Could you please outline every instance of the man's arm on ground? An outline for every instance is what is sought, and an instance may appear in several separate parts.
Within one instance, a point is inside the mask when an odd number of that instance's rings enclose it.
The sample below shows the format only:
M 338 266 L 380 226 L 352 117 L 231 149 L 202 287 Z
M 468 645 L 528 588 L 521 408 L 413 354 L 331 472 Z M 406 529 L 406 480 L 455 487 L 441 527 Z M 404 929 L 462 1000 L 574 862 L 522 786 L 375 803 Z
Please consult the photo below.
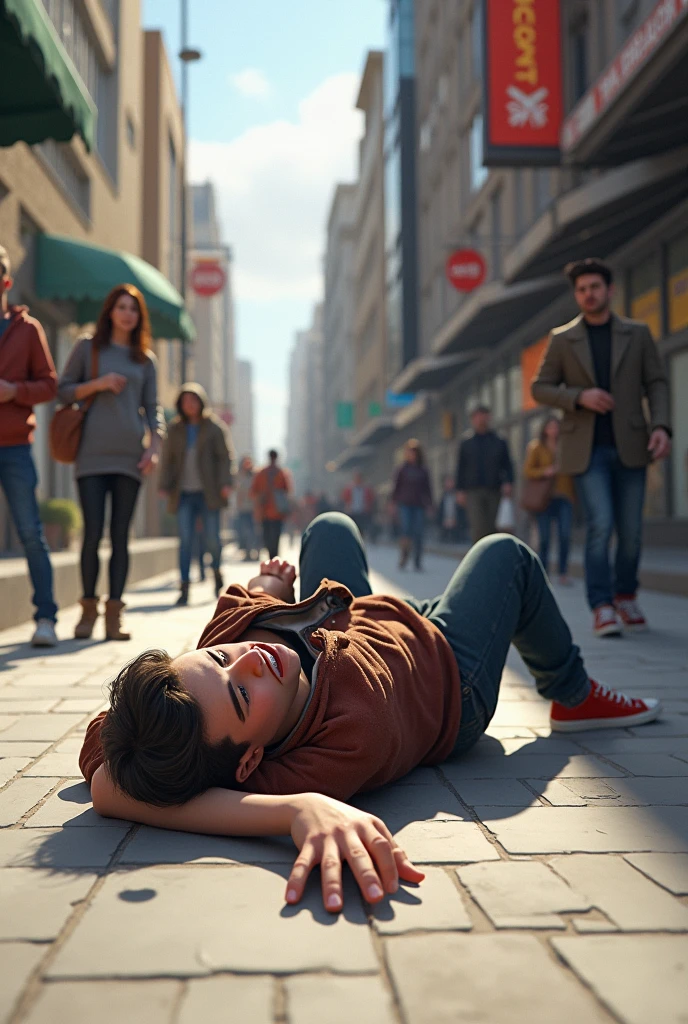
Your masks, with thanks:
M 576 402 L 583 389 L 579 387 L 567 387 L 564 375 L 562 357 L 562 339 L 556 335 L 551 334 L 547 348 L 539 368 L 531 384 L 531 393 L 533 398 L 541 404 L 562 409 L 572 413 L 576 408 Z
M 341 873 L 343 861 L 347 861 L 367 902 L 375 903 L 398 889 L 398 878 L 413 882 L 420 882 L 425 875 L 415 869 L 382 822 L 373 816 L 316 793 L 275 796 L 247 793 L 217 788 L 211 789 L 180 806 L 157 807 L 132 799 L 114 786 L 105 768 L 101 765 L 92 776 L 91 788 L 94 810 L 103 816 L 122 818 L 161 828 L 228 836 L 262 836 L 291 835 L 300 851 L 287 883 L 286 902 L 295 904 L 302 896 L 308 877 L 316 864 L 322 864 L 321 879 L 324 906 L 331 911 L 339 911 L 343 905 Z

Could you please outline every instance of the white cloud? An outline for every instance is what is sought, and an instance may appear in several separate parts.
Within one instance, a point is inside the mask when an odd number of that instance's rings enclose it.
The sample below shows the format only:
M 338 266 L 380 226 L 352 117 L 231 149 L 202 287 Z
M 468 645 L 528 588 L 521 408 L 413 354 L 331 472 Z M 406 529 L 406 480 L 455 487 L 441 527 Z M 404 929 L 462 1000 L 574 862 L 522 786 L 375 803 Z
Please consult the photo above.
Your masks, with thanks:
M 247 68 L 230 76 L 230 82 L 239 93 L 244 96 L 250 98 L 265 98 L 271 94 L 271 86 L 266 76 L 260 69 L 254 68 Z
M 190 142 L 190 173 L 193 181 L 212 180 L 217 190 L 223 234 L 235 253 L 235 294 L 239 300 L 317 299 L 321 291 L 321 262 L 325 241 L 325 220 L 336 182 L 355 178 L 357 162 L 357 141 L 361 133 L 361 114 L 354 106 L 359 79 L 355 72 L 328 77 L 300 103 L 296 121 L 280 120 L 250 128 L 229 143 Z

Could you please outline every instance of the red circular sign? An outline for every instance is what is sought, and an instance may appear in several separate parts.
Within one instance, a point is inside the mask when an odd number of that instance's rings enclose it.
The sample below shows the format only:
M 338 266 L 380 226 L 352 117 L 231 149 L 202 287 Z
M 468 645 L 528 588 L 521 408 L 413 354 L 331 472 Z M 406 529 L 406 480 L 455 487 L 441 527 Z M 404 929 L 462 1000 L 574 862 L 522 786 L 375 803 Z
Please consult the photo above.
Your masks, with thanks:
M 197 261 L 190 272 L 189 278 L 192 289 L 198 296 L 210 297 L 221 291 L 225 284 L 225 272 L 221 265 L 215 260 L 202 260 Z
M 468 292 L 478 287 L 484 282 L 487 271 L 486 263 L 482 255 L 474 249 L 465 248 L 452 252 L 446 261 L 446 276 L 451 285 L 461 292 Z

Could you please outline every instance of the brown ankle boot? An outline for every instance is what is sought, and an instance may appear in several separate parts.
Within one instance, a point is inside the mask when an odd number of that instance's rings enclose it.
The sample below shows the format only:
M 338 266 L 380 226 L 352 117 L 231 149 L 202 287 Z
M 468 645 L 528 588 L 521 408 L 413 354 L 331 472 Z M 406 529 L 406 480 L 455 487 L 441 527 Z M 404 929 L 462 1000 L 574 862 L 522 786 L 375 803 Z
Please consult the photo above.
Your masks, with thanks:
M 81 617 L 75 628 L 74 637 L 77 639 L 87 639 L 91 637 L 98 614 L 98 598 L 83 598 L 80 602 L 82 609 Z
M 109 640 L 120 640 L 125 641 L 131 639 L 131 634 L 121 629 L 121 613 L 125 606 L 121 600 L 108 599 L 105 608 L 105 615 L 106 637 Z

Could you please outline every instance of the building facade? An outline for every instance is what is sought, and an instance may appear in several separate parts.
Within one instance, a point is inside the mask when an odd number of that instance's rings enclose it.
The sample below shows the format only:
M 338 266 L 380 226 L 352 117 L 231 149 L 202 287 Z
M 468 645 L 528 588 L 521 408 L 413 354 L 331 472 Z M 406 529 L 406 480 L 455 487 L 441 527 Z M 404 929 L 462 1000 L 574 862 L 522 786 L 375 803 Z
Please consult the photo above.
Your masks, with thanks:
M 253 392 L 253 367 L 251 361 L 238 359 L 236 364 L 237 370 L 236 398 L 235 413 L 232 428 L 233 440 L 238 460 L 247 455 L 255 460 L 257 456 L 255 449 L 254 401 Z
M 301 498 L 307 491 L 317 494 L 327 490 L 328 484 L 325 467 L 324 446 L 323 332 L 323 304 L 314 305 L 311 325 L 306 330 L 297 332 L 290 359 L 286 449 L 286 464 L 292 475 L 296 495 Z
M 327 466 L 334 471 L 333 462 L 352 437 L 355 425 L 354 336 L 354 264 L 358 189 L 356 185 L 338 184 L 335 191 L 328 219 L 326 251 L 324 265 L 323 344 L 324 459 Z M 340 489 L 342 481 L 337 474 L 328 484 L 333 493 Z
M 189 251 L 189 271 L 206 260 L 219 265 L 224 275 L 224 287 L 218 292 L 210 296 L 196 294 L 190 289 L 189 301 L 197 331 L 197 338 L 193 348 L 193 376 L 206 390 L 213 408 L 229 424 L 235 416 L 236 387 L 235 323 L 232 284 L 232 252 L 223 242 L 217 210 L 215 190 L 211 182 L 190 186 L 194 248 Z

